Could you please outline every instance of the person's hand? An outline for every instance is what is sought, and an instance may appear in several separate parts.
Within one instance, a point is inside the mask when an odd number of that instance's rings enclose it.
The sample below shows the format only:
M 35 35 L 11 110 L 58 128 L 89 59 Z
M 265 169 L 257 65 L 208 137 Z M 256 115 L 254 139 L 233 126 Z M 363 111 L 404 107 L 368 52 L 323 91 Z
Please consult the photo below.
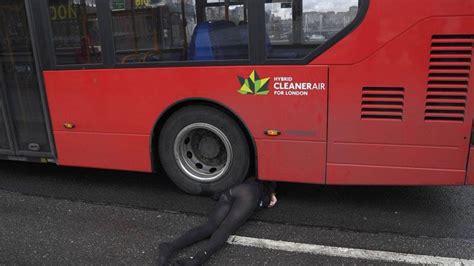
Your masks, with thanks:
M 275 193 L 272 193 L 271 200 L 268 206 L 268 208 L 271 208 L 275 206 L 277 202 L 277 199 Z

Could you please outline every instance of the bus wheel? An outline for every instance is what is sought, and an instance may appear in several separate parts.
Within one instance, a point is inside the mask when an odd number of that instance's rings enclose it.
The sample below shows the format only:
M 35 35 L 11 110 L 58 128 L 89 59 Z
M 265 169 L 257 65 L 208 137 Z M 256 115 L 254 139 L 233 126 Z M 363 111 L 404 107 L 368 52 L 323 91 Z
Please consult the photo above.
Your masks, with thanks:
M 247 175 L 250 163 L 250 157 L 249 146 L 242 130 L 236 122 L 226 114 L 214 108 L 206 106 L 189 106 L 181 109 L 170 116 L 165 123 L 160 133 L 158 150 L 161 164 L 166 173 L 178 187 L 191 194 L 206 194 L 219 192 L 243 181 Z

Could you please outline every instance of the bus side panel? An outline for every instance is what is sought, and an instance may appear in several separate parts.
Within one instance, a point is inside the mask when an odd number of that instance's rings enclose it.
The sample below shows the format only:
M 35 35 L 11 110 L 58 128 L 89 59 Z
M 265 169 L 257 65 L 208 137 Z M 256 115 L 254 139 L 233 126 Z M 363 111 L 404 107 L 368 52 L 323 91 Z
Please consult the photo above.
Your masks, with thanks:
M 466 185 L 474 185 L 474 147 L 471 146 L 470 151 L 467 173 L 466 180 Z
M 468 79 L 474 75 L 471 67 L 472 45 L 474 41 L 474 17 L 443 17 L 426 19 L 412 27 L 365 60 L 355 65 L 330 66 L 330 79 L 331 89 L 329 101 L 328 154 L 327 184 L 464 184 L 473 111 L 472 102 L 474 90 Z
M 257 144 L 258 168 L 260 178 L 284 181 L 293 181 L 296 176 L 299 182 L 324 183 L 325 177 L 327 118 L 327 102 L 328 66 L 234 66 L 232 67 L 174 67 L 84 70 L 46 71 L 44 73 L 54 135 L 57 143 L 58 163 L 64 165 L 144 171 L 150 171 L 150 137 L 157 120 L 166 109 L 177 102 L 188 99 L 206 99 L 221 104 L 235 113 L 249 129 Z M 256 79 L 268 80 L 268 93 L 259 95 L 239 93 L 242 79 L 248 79 L 254 70 Z M 282 133 L 274 138 L 265 134 L 267 129 L 276 129 Z M 75 124 L 73 129 L 67 129 L 63 126 L 67 123 Z M 305 162 L 316 162 L 302 167 Z M 303 156 L 309 156 L 299 160 Z
M 325 65 L 336 64 L 353 64 L 362 61 L 402 33 L 422 20 L 437 16 L 472 16 L 474 13 L 474 1 L 470 0 L 407 0 L 385 1 L 371 0 L 368 11 L 360 26 L 343 39 L 335 44 L 333 47 L 315 59 L 312 63 Z
M 462 185 L 465 175 L 465 171 L 461 170 L 440 170 L 436 168 L 397 167 L 373 165 L 367 166 L 363 165 L 339 164 L 332 163 L 328 165 L 327 171 L 329 179 L 327 183 L 342 185 L 342 184 L 365 185 L 372 185 L 376 184 L 383 185 L 428 185 L 451 184 Z
M 325 183 L 326 153 L 326 142 L 290 141 L 256 140 L 258 155 L 258 162 L 259 178 L 263 180 L 270 180 L 294 182 L 321 184 Z
M 149 135 L 134 135 L 122 134 L 100 133 L 90 133 L 82 132 L 80 133 L 59 131 L 54 134 L 58 151 L 60 151 L 57 163 L 60 165 L 77 166 L 84 166 L 96 168 L 122 170 L 126 170 L 144 172 L 151 172 L 151 165 L 149 155 Z

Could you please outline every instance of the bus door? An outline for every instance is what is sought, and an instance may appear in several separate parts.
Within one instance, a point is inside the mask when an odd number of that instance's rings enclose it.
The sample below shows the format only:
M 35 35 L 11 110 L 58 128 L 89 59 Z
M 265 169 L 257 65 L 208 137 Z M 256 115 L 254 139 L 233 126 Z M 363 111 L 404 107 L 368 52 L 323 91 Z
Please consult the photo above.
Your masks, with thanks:
M 48 158 L 52 157 L 51 143 L 48 134 L 45 116 L 43 109 L 42 99 L 34 56 L 26 9 L 25 0 L 5 0 L 0 3 L 0 126 L 0 156 L 7 157 L 11 159 L 23 159 L 27 157 L 33 157 Z

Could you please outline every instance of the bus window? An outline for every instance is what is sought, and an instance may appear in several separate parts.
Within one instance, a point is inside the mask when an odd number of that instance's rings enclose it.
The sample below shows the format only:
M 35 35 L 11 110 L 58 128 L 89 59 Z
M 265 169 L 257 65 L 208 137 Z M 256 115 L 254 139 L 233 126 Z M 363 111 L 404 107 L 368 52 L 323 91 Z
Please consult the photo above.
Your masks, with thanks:
M 303 58 L 343 29 L 351 23 L 356 17 L 358 10 L 358 0 L 342 0 L 338 1 L 328 0 L 265 0 L 265 15 L 267 38 L 267 58 L 272 59 Z
M 172 0 L 150 1 L 123 0 L 123 5 L 116 5 L 117 1 L 112 0 L 111 5 L 113 20 L 113 29 L 115 48 L 116 62 L 124 64 L 131 63 L 164 62 L 201 60 L 205 61 L 212 60 L 225 60 L 248 59 L 248 31 L 246 23 L 245 0 L 236 1 L 202 0 Z
M 101 53 L 101 49 L 98 24 L 96 12 L 96 0 L 49 0 L 49 9 L 50 21 L 52 30 L 56 61 L 56 65 L 87 64 L 96 64 L 102 62 Z

